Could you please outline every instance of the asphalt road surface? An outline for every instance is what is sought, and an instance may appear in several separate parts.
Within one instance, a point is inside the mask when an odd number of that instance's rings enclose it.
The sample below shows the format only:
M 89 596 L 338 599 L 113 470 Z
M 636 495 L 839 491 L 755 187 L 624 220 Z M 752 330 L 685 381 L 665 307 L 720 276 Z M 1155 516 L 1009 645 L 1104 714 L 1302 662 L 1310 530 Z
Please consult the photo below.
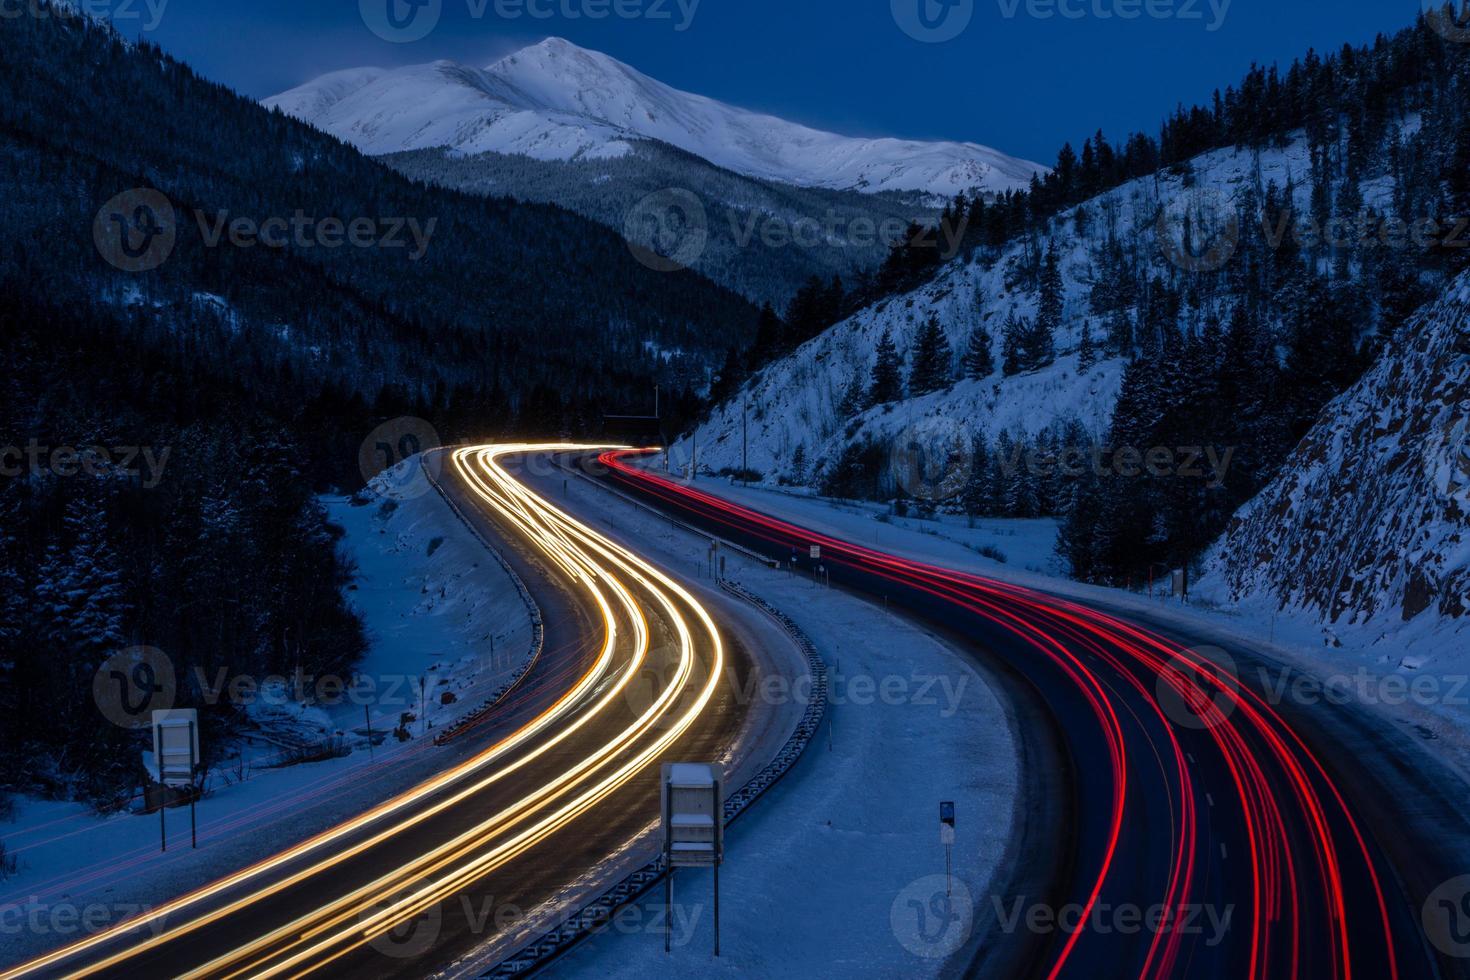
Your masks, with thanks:
M 1407 978 L 1470 975 L 1453 942 L 1429 942 L 1423 913 L 1433 887 L 1465 871 L 1465 784 L 1378 718 L 1342 706 L 1314 709 L 1269 700 L 1242 665 L 1156 626 L 1051 595 L 874 551 L 764 515 L 639 468 L 633 453 L 608 453 L 581 462 L 589 472 L 699 528 L 798 567 L 804 575 L 819 563 L 834 583 L 893 604 L 960 638 L 1027 691 L 1041 716 L 1034 741 L 1047 747 L 1031 760 L 1055 767 L 1041 782 L 1059 798 L 1048 802 L 1045 834 L 1029 828 L 1021 890 L 976 897 L 975 920 L 988 939 L 951 971 L 1002 976 L 1258 978 L 1281 977 Z
M 726 669 L 743 678 L 751 662 L 691 594 L 649 565 L 524 489 L 510 472 L 516 450 L 483 448 L 447 454 L 442 482 L 446 494 L 487 538 L 511 543 L 505 554 L 537 599 L 545 622 L 545 649 L 532 670 L 500 709 L 456 741 L 473 751 L 445 749 L 445 770 L 415 789 L 281 854 L 154 910 L 148 918 L 98 933 L 0 976 L 233 977 L 300 976 L 421 977 L 470 952 L 539 932 L 526 915 L 585 875 L 657 821 L 660 761 L 719 758 L 741 734 L 746 711 L 718 681 Z

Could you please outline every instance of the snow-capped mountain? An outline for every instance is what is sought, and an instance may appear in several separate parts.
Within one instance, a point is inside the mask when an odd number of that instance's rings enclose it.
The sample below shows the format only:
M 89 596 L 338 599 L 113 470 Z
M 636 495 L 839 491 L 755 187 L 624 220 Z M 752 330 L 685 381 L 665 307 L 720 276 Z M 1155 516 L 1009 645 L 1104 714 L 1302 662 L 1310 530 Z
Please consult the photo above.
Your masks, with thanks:
M 1212 574 L 1202 585 L 1215 584 L 1224 600 L 1307 610 L 1326 622 L 1350 626 L 1376 622 L 1381 629 L 1417 620 L 1460 619 L 1470 612 L 1470 393 L 1470 273 L 1460 277 L 1439 301 L 1421 311 L 1400 331 L 1368 374 L 1331 404 L 1270 486 L 1238 514 L 1207 562 Z
M 769 480 L 798 478 L 791 459 L 799 446 L 811 476 L 836 462 L 848 446 L 864 441 L 887 444 L 910 427 L 939 423 L 961 431 L 1033 435 L 1062 418 L 1075 418 L 1094 436 L 1106 431 L 1120 391 L 1125 361 L 1106 358 L 1082 373 L 1077 354 L 1085 324 L 1095 342 L 1107 334 L 1107 322 L 1090 310 L 1089 293 L 1099 274 L 1099 254 L 1109 240 L 1121 242 L 1156 274 L 1167 275 L 1174 271 L 1159 248 L 1155 220 L 1170 203 L 1186 198 L 1187 182 L 1181 175 L 1162 173 L 1127 183 L 1056 217 L 1041 241 L 1017 240 L 998 254 L 949 263 L 931 282 L 910 294 L 883 301 L 852 316 L 759 373 L 736 399 L 716 409 L 697 434 L 699 466 L 711 472 L 740 468 L 743 460 Z M 999 371 L 984 380 L 961 380 L 948 390 L 869 409 L 850 419 L 839 408 L 850 385 L 870 378 L 879 341 L 887 333 L 901 353 L 914 351 L 920 329 L 931 317 L 937 319 L 957 360 L 974 330 L 983 326 L 992 337 L 997 365 L 1001 361 L 1003 324 L 1012 316 L 1035 317 L 1038 299 L 1031 276 L 1025 273 L 1028 257 L 1050 246 L 1057 250 L 1065 295 L 1064 327 L 1056 335 L 1057 361 L 1041 370 L 1004 377 Z M 1232 199 L 1271 181 L 1282 187 L 1309 168 L 1308 146 L 1299 132 L 1286 148 L 1262 152 L 1227 149 L 1204 154 L 1190 163 L 1195 179 Z M 1387 191 L 1386 183 L 1365 181 L 1364 195 L 1375 204 Z M 689 437 L 673 448 L 678 458 L 687 460 L 696 447 Z M 1308 188 L 1297 186 L 1298 202 L 1306 206 Z
M 263 102 L 314 125 L 371 154 L 444 147 L 465 155 L 495 151 L 545 160 L 620 157 L 628 152 L 630 140 L 656 139 L 740 174 L 802 186 L 874 192 L 895 190 L 952 197 L 960 191 L 1000 192 L 1025 186 L 1042 167 L 977 144 L 846 137 L 817 130 L 671 88 L 610 57 L 553 37 L 481 69 L 446 61 L 388 70 L 365 68 L 334 72 Z

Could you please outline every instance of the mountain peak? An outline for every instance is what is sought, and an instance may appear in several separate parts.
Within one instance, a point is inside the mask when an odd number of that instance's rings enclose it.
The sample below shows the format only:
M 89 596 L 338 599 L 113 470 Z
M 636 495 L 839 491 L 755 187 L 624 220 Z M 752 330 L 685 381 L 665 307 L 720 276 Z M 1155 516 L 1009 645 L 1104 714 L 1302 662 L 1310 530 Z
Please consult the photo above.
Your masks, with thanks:
M 584 155 L 619 156 L 636 140 L 658 140 L 743 175 L 795 185 L 874 192 L 896 190 L 950 198 L 962 191 L 1000 192 L 1025 186 L 1044 167 L 971 143 L 850 138 L 749 111 L 672 88 L 603 53 L 586 49 L 553 35 L 480 69 L 444 62 L 387 71 L 337 72 L 265 101 L 373 153 L 445 147 L 463 154 L 501 152 L 548 160 L 569 160 Z

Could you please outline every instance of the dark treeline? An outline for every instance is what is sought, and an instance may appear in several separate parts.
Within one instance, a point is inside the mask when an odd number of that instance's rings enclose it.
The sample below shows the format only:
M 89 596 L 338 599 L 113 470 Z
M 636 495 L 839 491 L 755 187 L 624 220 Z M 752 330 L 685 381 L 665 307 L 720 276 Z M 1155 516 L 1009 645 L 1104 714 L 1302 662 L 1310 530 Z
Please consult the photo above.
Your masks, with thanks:
M 563 209 L 458 193 L 411 182 L 327 136 L 201 78 L 148 43 L 126 43 L 109 29 L 42 4 L 47 17 L 0 18 L 0 219 L 0 326 L 8 378 L 0 402 L 0 443 L 7 475 L 0 477 L 0 745 L 0 784 L 113 804 L 142 780 L 138 738 L 104 724 L 91 704 L 91 677 L 111 653 L 134 644 L 158 647 L 177 665 L 182 706 L 198 697 L 183 681 L 198 667 L 242 674 L 348 671 L 364 649 L 361 628 L 340 594 L 352 574 L 314 493 L 359 488 L 358 449 L 378 424 L 403 415 L 427 419 L 446 443 L 502 436 L 598 437 L 603 415 L 651 412 L 655 384 L 662 384 L 671 427 L 696 413 L 718 355 L 753 338 L 758 310 L 694 273 L 660 274 L 642 267 L 617 234 Z M 177 240 L 159 268 L 121 272 L 94 242 L 93 224 L 106 202 L 135 187 L 160 191 L 177 215 Z M 381 237 L 397 226 L 404 246 L 239 245 L 208 238 L 220 219 L 293 220 L 298 214 L 311 221 L 368 219 Z M 50 449 L 141 446 L 168 457 L 156 480 L 107 468 L 54 465 Z M 227 706 L 208 712 L 206 725 L 226 728 L 240 721 Z M 418 259 L 404 223 L 433 228 Z M 14 452 L 41 447 L 40 465 Z
M 1355 383 L 1390 334 L 1470 260 L 1470 53 L 1441 37 L 1423 17 L 1415 26 L 1366 48 L 1347 48 L 1328 59 L 1310 55 L 1283 73 L 1259 67 L 1207 109 L 1178 110 L 1157 139 L 1132 136 L 1120 151 L 1095 136 L 1079 155 L 1064 149 L 1055 171 L 1026 193 L 991 202 L 958 202 L 946 219 L 966 209 L 970 246 L 993 259 L 1004 242 L 1026 244 L 1009 276 L 1038 295 L 1038 318 L 1012 318 L 991 335 L 983 322 L 976 326 L 955 374 L 960 378 L 1021 373 L 1051 364 L 1059 318 L 1052 243 L 1069 234 L 1090 242 L 1089 321 L 1078 351 L 1081 371 L 1102 357 L 1127 360 L 1120 398 L 1108 430 L 1087 437 L 1081 454 L 1206 448 L 1229 462 L 1219 480 L 1167 471 L 1119 474 L 1114 467 L 1086 467 L 1038 512 L 1063 517 L 1058 547 L 1078 578 L 1116 584 L 1141 580 L 1151 567 L 1188 565 L 1223 531 L 1231 515 L 1261 490 L 1332 399 Z M 1285 187 L 1256 175 L 1227 193 L 1238 230 L 1232 256 L 1217 268 L 1176 266 L 1164 261 L 1152 225 L 1120 234 L 1105 202 L 1083 204 L 1064 223 L 1055 215 L 1127 180 L 1167 170 L 1197 191 L 1211 191 L 1187 161 L 1201 153 L 1230 145 L 1265 151 L 1286 145 L 1297 130 L 1305 132 L 1309 165 Z M 854 445 L 823 476 L 827 491 L 890 500 L 895 492 L 884 446 L 867 439 Z M 926 360 L 921 353 L 881 349 L 871 377 L 854 379 L 839 414 L 848 420 L 875 404 L 930 390 L 902 382 L 901 366 Z M 954 499 L 948 509 L 1002 516 L 1030 514 L 1036 507 L 962 505 Z M 1423 246 L 1404 232 L 1426 222 L 1434 229 Z M 1370 207 L 1363 189 L 1372 180 L 1378 186 Z

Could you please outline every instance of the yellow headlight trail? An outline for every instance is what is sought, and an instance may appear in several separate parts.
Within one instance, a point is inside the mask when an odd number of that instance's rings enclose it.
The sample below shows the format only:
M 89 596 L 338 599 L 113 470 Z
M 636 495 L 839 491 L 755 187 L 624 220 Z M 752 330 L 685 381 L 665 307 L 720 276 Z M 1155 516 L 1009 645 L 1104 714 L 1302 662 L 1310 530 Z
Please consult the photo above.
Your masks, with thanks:
M 617 673 L 612 687 L 543 743 L 523 757 L 340 852 L 325 854 L 312 864 L 177 927 L 158 933 L 69 975 L 82 977 L 125 962 L 131 957 L 192 932 L 329 869 L 458 804 L 537 759 L 592 721 L 621 694 L 646 659 L 649 641 L 647 623 L 627 587 L 595 557 L 611 562 L 656 597 L 680 636 L 680 667 L 672 685 L 628 728 L 567 771 L 468 832 L 367 887 L 315 911 L 311 916 L 241 947 L 188 976 L 202 975 L 249 957 L 294 931 L 298 945 L 326 932 L 369 907 L 362 899 L 381 895 L 385 885 L 399 889 L 421 882 L 474 852 L 536 806 L 557 801 L 575 789 L 577 780 L 606 766 L 610 757 L 631 747 L 683 693 L 693 668 L 693 639 L 681 613 L 655 583 L 663 585 L 693 612 L 715 651 L 707 685 L 669 732 L 559 809 L 452 873 L 426 885 L 394 905 L 268 969 L 271 976 L 346 938 L 351 944 L 328 958 L 327 963 L 508 862 L 616 790 L 672 744 L 691 724 L 711 699 L 723 665 L 723 645 L 711 617 L 688 592 L 634 556 L 535 496 L 509 476 L 497 460 L 506 455 L 597 448 L 561 444 L 500 446 L 454 452 L 454 463 L 478 498 L 518 530 L 591 596 L 603 619 L 606 639 L 595 663 L 556 703 L 512 734 L 471 759 L 356 818 L 150 912 L 147 917 L 92 936 L 0 975 L 5 980 L 52 966 L 222 894 L 365 829 L 442 790 L 500 758 L 563 719 L 605 681 L 619 640 L 615 612 L 597 583 L 605 583 L 633 626 L 633 650 L 628 668 Z M 278 946 L 267 957 L 275 960 L 283 951 Z
M 588 548 L 620 567 L 653 594 L 669 614 L 679 633 L 681 648 L 679 672 L 665 695 L 683 690 L 693 661 L 692 638 L 675 605 L 654 583 L 662 584 L 689 604 L 708 631 L 715 649 L 715 661 L 709 677 L 699 696 L 668 732 L 638 753 L 635 757 L 557 811 L 454 872 L 427 885 L 347 929 L 253 975 L 266 978 L 306 964 L 311 957 L 345 941 L 347 945 L 292 976 L 299 976 L 326 965 L 477 881 L 531 847 L 621 787 L 668 748 L 692 725 L 714 694 L 723 665 L 723 651 L 718 632 L 708 614 L 689 593 L 633 555 L 538 501 L 547 516 Z M 649 709 L 628 732 L 642 735 L 659 722 L 660 711 Z M 383 894 L 384 880 L 364 888 L 362 895 Z M 441 868 L 474 851 L 471 847 L 450 855 Z M 482 458 L 482 465 L 498 470 L 493 461 Z

